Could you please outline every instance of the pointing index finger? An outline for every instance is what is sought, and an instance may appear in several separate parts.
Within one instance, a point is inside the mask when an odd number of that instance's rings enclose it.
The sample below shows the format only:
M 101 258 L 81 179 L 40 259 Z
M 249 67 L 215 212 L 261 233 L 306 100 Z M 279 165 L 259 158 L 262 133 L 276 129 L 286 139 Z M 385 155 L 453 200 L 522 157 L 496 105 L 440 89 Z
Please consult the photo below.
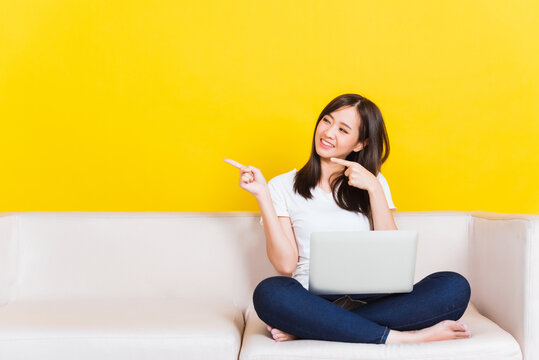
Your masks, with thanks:
M 338 158 L 336 158 L 332 157 L 331 160 L 332 161 L 348 167 L 352 166 L 358 163 L 354 162 Z
M 246 166 L 244 166 L 238 162 L 235 161 L 231 159 L 225 158 L 224 161 L 236 167 L 241 170 L 241 169 L 245 167 Z

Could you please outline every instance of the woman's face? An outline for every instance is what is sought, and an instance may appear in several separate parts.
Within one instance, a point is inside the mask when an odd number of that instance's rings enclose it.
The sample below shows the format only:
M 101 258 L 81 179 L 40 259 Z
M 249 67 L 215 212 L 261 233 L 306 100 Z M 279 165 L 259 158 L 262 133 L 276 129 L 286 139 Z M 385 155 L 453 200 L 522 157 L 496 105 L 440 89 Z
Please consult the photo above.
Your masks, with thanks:
M 358 151 L 363 148 L 363 144 L 358 141 L 359 135 L 360 118 L 355 108 L 349 106 L 338 109 L 322 118 L 318 124 L 315 134 L 315 145 L 317 154 L 322 158 L 328 158 L 334 157 L 344 159 L 353 151 Z

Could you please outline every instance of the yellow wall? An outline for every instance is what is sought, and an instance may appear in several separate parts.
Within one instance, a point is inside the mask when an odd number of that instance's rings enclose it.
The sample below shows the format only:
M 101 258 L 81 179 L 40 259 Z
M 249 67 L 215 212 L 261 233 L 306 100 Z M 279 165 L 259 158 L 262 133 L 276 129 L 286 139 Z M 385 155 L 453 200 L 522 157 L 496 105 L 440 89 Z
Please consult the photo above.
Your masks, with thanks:
M 360 93 L 374 101 L 382 109 L 391 142 L 391 155 L 381 170 L 389 182 L 398 211 L 447 210 L 482 210 L 511 213 L 539 213 L 539 170 L 538 9 L 538 1 L 327 1 L 223 1 L 217 2 L 72 0 L 44 1 L 0 0 L 0 211 L 60 210 L 149 211 L 259 211 L 254 197 L 238 187 L 239 171 L 222 161 L 226 157 L 261 168 L 267 180 L 295 168 L 301 168 L 308 158 L 315 121 L 322 108 L 335 96 L 348 92 Z

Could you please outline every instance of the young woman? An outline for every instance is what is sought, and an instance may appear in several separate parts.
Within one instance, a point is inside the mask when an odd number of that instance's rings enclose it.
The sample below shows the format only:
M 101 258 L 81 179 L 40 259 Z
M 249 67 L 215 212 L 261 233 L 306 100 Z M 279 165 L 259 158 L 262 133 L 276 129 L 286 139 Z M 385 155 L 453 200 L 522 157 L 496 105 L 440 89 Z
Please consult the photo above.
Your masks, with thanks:
M 254 195 L 260 208 L 266 239 L 266 248 L 269 261 L 282 276 L 275 276 L 265 279 L 258 284 L 253 293 L 253 305 L 260 319 L 265 322 L 275 341 L 293 340 L 297 338 L 362 343 L 409 343 L 472 337 L 467 325 L 458 321 L 467 307 L 470 297 L 470 287 L 466 279 L 458 273 L 446 271 L 433 273 L 416 283 L 411 293 L 315 295 L 308 292 L 309 246 L 310 233 L 316 231 L 397 230 L 392 213 L 394 208 L 388 184 L 380 172 L 381 166 L 389 156 L 389 142 L 381 112 L 373 102 L 357 94 L 344 94 L 333 99 L 323 110 L 318 118 L 314 133 L 310 158 L 303 168 L 276 176 L 267 183 L 260 170 L 252 166 L 244 166 L 230 159 L 224 160 L 240 169 L 239 187 Z

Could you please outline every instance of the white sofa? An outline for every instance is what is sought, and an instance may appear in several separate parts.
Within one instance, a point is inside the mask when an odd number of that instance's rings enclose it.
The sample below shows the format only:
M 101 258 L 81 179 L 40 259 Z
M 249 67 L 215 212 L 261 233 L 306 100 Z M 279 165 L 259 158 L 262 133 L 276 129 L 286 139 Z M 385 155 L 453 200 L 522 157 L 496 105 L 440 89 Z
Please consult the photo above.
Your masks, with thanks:
M 415 229 L 420 232 L 415 281 L 432 272 L 445 270 L 458 271 L 470 281 L 472 292 L 471 304 L 461 319 L 470 326 L 473 338 L 414 344 L 359 344 L 312 340 L 274 341 L 252 307 L 252 290 L 263 279 L 277 274 L 266 257 L 264 232 L 257 213 L 239 212 L 211 213 L 136 212 L 22 212 L 0 214 L 0 359 L 80 360 L 131 359 L 240 359 L 245 360 L 288 359 L 527 359 L 539 359 L 539 263 L 538 215 L 510 215 L 480 212 L 396 212 L 395 219 L 399 229 Z

